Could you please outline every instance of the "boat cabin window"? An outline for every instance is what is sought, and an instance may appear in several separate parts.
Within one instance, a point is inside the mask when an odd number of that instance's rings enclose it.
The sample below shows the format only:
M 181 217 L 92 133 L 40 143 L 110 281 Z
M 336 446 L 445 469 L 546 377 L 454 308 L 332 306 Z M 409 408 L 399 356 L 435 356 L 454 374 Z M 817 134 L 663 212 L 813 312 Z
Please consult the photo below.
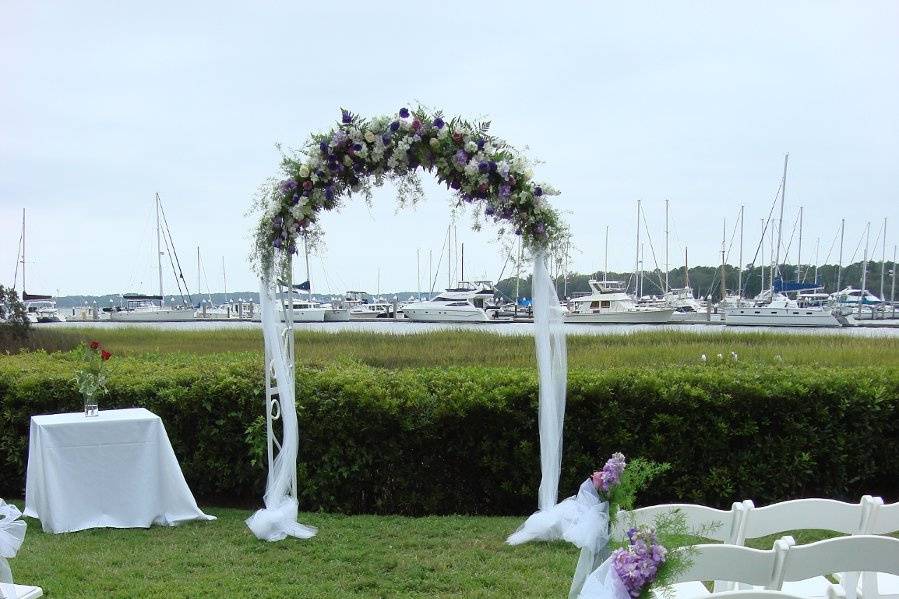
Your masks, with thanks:
M 610 308 L 611 305 L 611 301 L 609 300 L 603 300 L 599 303 L 601 304 L 601 308 Z
M 600 306 L 600 302 L 598 301 L 592 301 L 590 307 L 593 309 L 598 309 Z

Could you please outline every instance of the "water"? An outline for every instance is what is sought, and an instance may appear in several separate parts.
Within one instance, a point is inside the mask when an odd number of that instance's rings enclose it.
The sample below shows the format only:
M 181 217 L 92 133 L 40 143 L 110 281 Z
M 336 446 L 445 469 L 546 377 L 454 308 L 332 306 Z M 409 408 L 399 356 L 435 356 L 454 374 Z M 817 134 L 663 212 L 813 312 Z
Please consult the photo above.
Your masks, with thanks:
M 566 333 L 570 335 L 624 335 L 636 332 L 665 330 L 704 333 L 743 332 L 772 332 L 788 335 L 825 335 L 871 337 L 899 337 L 899 328 L 851 327 L 827 328 L 773 327 L 742 327 L 719 324 L 585 324 L 565 323 Z M 375 321 L 362 321 L 315 323 L 298 323 L 294 325 L 296 330 L 321 331 L 328 332 L 357 331 L 396 334 L 400 335 L 435 331 L 472 330 L 508 335 L 519 335 L 532 336 L 534 332 L 534 323 L 419 323 L 404 321 L 381 320 Z M 242 321 L 206 321 L 151 323 L 131 323 L 101 321 L 97 322 L 79 322 L 49 323 L 34 325 L 40 327 L 86 327 L 102 329 L 110 329 L 127 327 L 185 331 L 202 331 L 226 329 L 261 329 L 261 323 Z

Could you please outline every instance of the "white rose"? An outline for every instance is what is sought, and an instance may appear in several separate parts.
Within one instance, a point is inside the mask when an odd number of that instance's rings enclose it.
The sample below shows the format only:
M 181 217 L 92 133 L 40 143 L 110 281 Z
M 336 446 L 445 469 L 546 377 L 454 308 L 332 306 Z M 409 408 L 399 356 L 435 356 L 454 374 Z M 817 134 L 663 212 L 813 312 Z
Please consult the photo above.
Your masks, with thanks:
M 308 166 L 304 164 L 300 166 L 299 170 L 299 174 L 301 178 L 305 178 L 309 177 L 310 171 Z
M 439 140 L 436 138 L 431 138 L 429 144 L 430 142 L 430 146 L 435 149 L 437 148 L 439 144 Z
M 365 140 L 370 143 L 374 142 L 376 138 L 375 134 L 371 131 L 367 131 L 365 134 Z

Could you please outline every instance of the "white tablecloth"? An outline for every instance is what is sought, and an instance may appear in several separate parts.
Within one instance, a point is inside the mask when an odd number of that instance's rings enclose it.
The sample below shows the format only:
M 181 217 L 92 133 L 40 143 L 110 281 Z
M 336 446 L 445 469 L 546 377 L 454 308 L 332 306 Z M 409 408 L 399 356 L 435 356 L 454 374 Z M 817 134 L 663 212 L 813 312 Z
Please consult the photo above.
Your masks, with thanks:
M 40 519 L 44 532 L 59 533 L 102 527 L 128 528 L 148 527 L 154 524 L 173 525 L 192 520 L 213 520 L 199 509 L 180 469 L 161 419 L 145 408 L 101 411 L 98 417 L 85 417 L 82 413 L 35 416 L 31 418 L 29 451 L 26 484 L 26 515 Z

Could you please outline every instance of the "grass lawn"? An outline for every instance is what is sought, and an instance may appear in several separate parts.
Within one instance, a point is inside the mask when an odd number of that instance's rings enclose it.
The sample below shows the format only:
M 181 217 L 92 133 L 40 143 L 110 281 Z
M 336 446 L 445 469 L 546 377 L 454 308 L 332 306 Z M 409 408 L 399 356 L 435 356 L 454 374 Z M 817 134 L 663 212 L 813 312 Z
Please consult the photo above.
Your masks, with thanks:
M 565 543 L 534 543 L 516 547 L 506 546 L 503 541 L 524 519 L 513 517 L 423 517 L 345 516 L 315 513 L 303 514 L 300 521 L 320 527 L 318 537 L 304 541 L 290 539 L 273 544 L 256 540 L 242 521 L 251 514 L 244 509 L 204 509 L 220 519 L 173 528 L 159 527 L 126 530 L 100 529 L 57 535 L 43 534 L 38 520 L 28 519 L 29 528 L 23 548 L 11 563 L 17 582 L 42 586 L 47 597 L 81 598 L 204 597 L 314 598 L 447 597 L 566 597 L 577 558 L 577 549 Z M 830 535 L 821 530 L 793 533 L 798 542 L 810 542 Z M 758 547 L 771 547 L 773 537 L 752 544 Z
M 740 362 L 753 363 L 850 367 L 861 366 L 899 366 L 899 337 L 870 337 L 759 332 L 715 332 L 658 330 L 616 335 L 568 335 L 568 364 L 573 368 L 685 365 L 698 365 L 703 353 L 713 362 L 719 352 L 727 360 L 734 351 Z M 297 363 L 321 367 L 339 361 L 354 361 L 385 368 L 476 366 L 515 366 L 536 367 L 533 337 L 464 330 L 442 331 L 402 335 L 371 332 L 323 332 L 297 330 Z M 248 352 L 261 356 L 262 337 L 259 329 L 233 328 L 198 331 L 176 331 L 137 327 L 108 329 L 84 327 L 35 327 L 28 347 L 49 351 L 70 350 L 83 341 L 98 339 L 115 354 L 136 355 L 181 353 L 194 355 Z

